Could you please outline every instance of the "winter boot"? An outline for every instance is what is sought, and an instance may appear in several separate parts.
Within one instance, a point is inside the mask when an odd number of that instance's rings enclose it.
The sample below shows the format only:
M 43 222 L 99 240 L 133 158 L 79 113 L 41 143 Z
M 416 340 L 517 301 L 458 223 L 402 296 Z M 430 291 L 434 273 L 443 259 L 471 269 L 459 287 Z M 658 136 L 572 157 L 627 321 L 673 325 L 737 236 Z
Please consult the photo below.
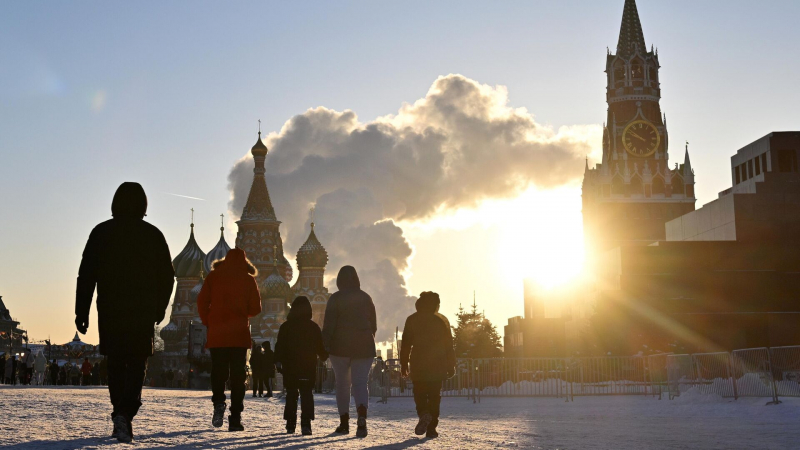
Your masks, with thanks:
M 302 435 L 312 435 L 311 421 L 312 420 L 308 419 L 301 418 L 301 431 Z
M 116 437 L 119 442 L 125 443 L 129 443 L 133 440 L 129 430 L 128 420 L 122 415 L 117 415 L 113 420 L 114 424 L 114 428 L 116 432 Z
M 367 407 L 364 405 L 359 405 L 357 409 L 358 416 L 357 421 L 357 430 L 356 437 L 363 438 L 368 436 L 366 417 L 367 419 Z
M 439 435 L 436 429 L 436 428 L 438 424 L 438 419 L 432 419 L 426 430 L 426 438 L 437 438 Z
M 223 423 L 224 415 L 226 407 L 226 403 L 222 402 L 224 403 L 219 403 L 214 405 L 214 410 L 212 420 L 212 425 L 217 428 L 221 427 Z
M 295 432 L 296 428 L 297 421 L 295 417 L 291 419 L 287 419 L 286 424 L 286 428 L 287 434 L 292 434 Z
M 349 414 L 343 414 L 345 415 L 340 415 L 340 425 L 336 428 L 335 433 L 342 434 L 349 434 Z
M 244 428 L 241 422 L 241 414 L 230 414 L 229 417 L 229 431 L 232 432 L 240 431 L 244 431 Z
M 120 423 L 121 422 L 116 420 L 116 416 L 112 418 L 113 430 L 111 436 L 113 438 L 117 438 L 119 435 L 121 428 Z
M 422 435 L 426 433 L 431 422 L 432 418 L 430 414 L 426 412 L 420 415 L 418 423 L 415 428 L 415 435 Z

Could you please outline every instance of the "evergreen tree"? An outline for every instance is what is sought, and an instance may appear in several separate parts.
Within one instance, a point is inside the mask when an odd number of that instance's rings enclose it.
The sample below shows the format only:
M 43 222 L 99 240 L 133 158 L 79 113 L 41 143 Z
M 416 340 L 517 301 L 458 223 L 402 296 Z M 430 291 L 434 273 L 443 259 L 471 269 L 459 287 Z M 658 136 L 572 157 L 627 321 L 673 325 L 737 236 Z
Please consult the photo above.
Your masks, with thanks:
M 457 315 L 457 324 L 453 329 L 456 358 L 489 358 L 502 356 L 502 345 L 500 337 L 494 325 L 485 317 L 483 313 L 477 311 L 477 305 L 474 301 L 471 312 L 467 312 L 460 306 Z

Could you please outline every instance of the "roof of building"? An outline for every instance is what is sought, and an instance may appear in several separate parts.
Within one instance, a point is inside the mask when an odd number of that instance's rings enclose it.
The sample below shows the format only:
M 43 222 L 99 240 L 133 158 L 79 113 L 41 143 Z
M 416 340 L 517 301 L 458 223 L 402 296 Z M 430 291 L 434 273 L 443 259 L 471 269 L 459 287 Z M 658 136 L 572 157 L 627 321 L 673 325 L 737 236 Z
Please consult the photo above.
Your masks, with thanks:
M 635 0 L 626 0 L 624 6 L 619 38 L 617 48 L 617 55 L 627 58 L 633 55 L 637 49 L 642 53 L 646 52 L 646 47 L 641 24 Z
M 189 240 L 181 252 L 177 255 L 173 261 L 173 265 L 175 272 L 176 278 L 200 277 L 203 264 L 206 255 L 200 248 L 195 239 L 193 231 L 194 224 L 192 222 Z
M 327 265 L 328 260 L 328 256 L 327 252 L 315 235 L 314 224 L 312 221 L 310 234 L 305 242 L 298 251 L 296 259 L 299 270 L 310 267 L 323 268 Z

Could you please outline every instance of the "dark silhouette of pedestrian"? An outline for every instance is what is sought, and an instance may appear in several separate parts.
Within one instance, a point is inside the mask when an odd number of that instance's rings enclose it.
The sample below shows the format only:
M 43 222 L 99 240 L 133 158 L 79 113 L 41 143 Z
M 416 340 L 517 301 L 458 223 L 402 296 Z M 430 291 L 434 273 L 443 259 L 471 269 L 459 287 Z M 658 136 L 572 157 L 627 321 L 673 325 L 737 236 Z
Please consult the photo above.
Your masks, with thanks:
M 171 388 L 175 386 L 173 386 L 174 377 L 174 373 L 173 369 L 169 368 L 166 374 L 167 387 Z
M 50 384 L 56 386 L 54 385 L 58 385 L 59 377 L 59 367 L 57 361 L 53 358 L 51 365 L 50 363 L 49 370 Z
M 275 377 L 275 358 L 274 353 L 271 348 L 271 345 L 269 341 L 265 341 L 262 343 L 263 355 L 262 362 L 264 378 L 265 383 L 268 391 L 266 397 L 270 399 L 273 395 L 273 380 Z
M 254 342 L 251 349 L 250 364 L 252 380 L 253 397 L 263 397 L 264 378 L 263 363 L 263 354 L 260 346 Z
M 357 437 L 367 437 L 368 382 L 370 370 L 376 353 L 375 336 L 377 325 L 375 308 L 371 297 L 360 288 L 360 281 L 354 266 L 342 266 L 336 280 L 338 291 L 331 296 L 327 304 L 322 332 L 325 348 L 329 354 L 335 375 L 337 407 L 340 415 L 340 423 L 335 432 L 343 434 L 349 433 L 349 411 L 351 388 L 357 409 Z
M 80 369 L 82 377 L 82 385 L 87 386 L 91 384 L 91 375 L 93 367 L 87 356 L 82 364 Z
M 440 302 L 439 295 L 433 292 L 423 292 L 416 303 L 416 312 L 407 318 L 404 328 L 400 355 L 402 376 L 409 376 L 409 364 L 415 402 L 419 420 L 414 432 L 418 435 L 426 434 L 428 438 L 438 437 L 437 427 L 439 420 L 442 382 L 446 379 L 452 377 L 455 372 L 455 355 L 452 334 L 448 318 L 438 313 Z
M 229 431 L 242 431 L 241 414 L 244 408 L 247 351 L 250 347 L 251 340 L 249 318 L 261 313 L 261 301 L 255 277 L 258 271 L 247 259 L 244 250 L 235 247 L 229 251 L 224 259 L 214 263 L 211 271 L 207 276 L 197 300 L 199 314 L 203 323 L 207 328 L 207 339 L 206 348 L 210 349 L 212 361 L 212 371 L 211 375 L 214 411 L 211 424 L 215 427 L 222 426 L 226 406 L 225 384 L 230 377 L 231 401 L 229 421 Z
M 94 385 L 100 385 L 99 368 L 100 363 L 96 362 L 92 367 L 91 374 L 91 384 Z
M 301 431 L 303 435 L 312 435 L 311 422 L 314 418 L 314 407 L 313 390 L 316 376 L 317 357 L 324 361 L 328 356 L 323 344 L 321 331 L 318 325 L 312 321 L 312 310 L 310 302 L 306 296 L 299 296 L 293 302 L 286 322 L 281 325 L 276 343 L 275 356 L 276 364 L 282 373 L 287 394 L 284 412 L 287 433 L 295 433 L 297 418 L 298 395 L 301 400 Z
M 139 183 L 125 182 L 116 190 L 111 208 L 113 218 L 98 225 L 91 232 L 83 254 L 77 285 L 75 313 L 77 330 L 85 335 L 89 324 L 89 314 L 95 289 L 97 287 L 99 351 L 108 358 L 108 381 L 110 397 L 113 408 L 114 436 L 122 442 L 129 442 L 133 439 L 132 422 L 141 405 L 141 393 L 148 357 L 153 355 L 154 324 L 161 322 L 164 318 L 173 288 L 174 274 L 168 246 L 162 233 L 154 226 L 143 220 L 147 207 L 147 196 Z

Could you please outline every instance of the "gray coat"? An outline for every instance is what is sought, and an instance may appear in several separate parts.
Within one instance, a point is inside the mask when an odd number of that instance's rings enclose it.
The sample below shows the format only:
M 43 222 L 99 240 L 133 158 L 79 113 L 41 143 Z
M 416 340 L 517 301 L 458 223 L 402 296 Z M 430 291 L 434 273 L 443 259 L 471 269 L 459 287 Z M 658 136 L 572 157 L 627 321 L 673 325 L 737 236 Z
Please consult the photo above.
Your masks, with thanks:
M 374 358 L 376 354 L 375 337 L 377 326 L 375 307 L 371 298 L 368 294 L 360 289 L 360 283 L 355 269 L 351 266 L 343 266 L 337 277 L 337 286 L 339 290 L 331 296 L 327 304 L 322 332 L 324 347 L 330 355 L 354 358 Z

